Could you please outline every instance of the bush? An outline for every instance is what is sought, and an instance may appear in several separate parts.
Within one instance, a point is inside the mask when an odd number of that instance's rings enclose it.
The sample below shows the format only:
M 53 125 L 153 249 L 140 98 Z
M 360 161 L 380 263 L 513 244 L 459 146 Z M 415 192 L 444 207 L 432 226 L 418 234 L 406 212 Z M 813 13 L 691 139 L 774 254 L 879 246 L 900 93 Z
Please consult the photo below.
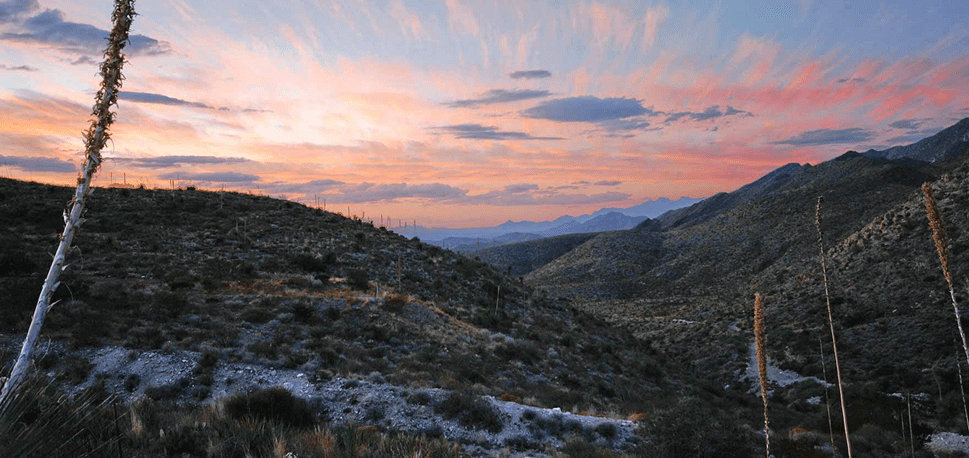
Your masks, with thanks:
M 755 455 L 751 444 L 758 443 L 757 439 L 747 436 L 736 419 L 695 398 L 683 399 L 671 409 L 652 417 L 646 434 L 652 441 L 646 456 L 661 458 L 689 456 L 693 457 L 710 458 L 750 457 Z
M 58 379 L 65 380 L 73 385 L 77 385 L 82 383 L 86 380 L 94 366 L 90 361 L 82 357 L 70 357 L 65 360 L 64 365 L 58 374 Z
M 347 274 L 346 281 L 349 286 L 354 289 L 365 291 L 369 288 L 369 273 L 364 269 L 351 269 Z
M 257 419 L 279 422 L 290 426 L 303 428 L 311 426 L 317 422 L 317 415 L 312 406 L 306 401 L 296 397 L 283 387 L 275 387 L 246 393 L 237 394 L 224 399 L 225 412 L 231 417 L 238 419 L 249 417 Z
M 461 425 L 471 428 L 481 428 L 493 433 L 499 433 L 504 426 L 500 413 L 487 401 L 469 392 L 462 392 L 454 391 L 442 403 L 435 408 L 435 412 L 449 419 L 457 419 Z

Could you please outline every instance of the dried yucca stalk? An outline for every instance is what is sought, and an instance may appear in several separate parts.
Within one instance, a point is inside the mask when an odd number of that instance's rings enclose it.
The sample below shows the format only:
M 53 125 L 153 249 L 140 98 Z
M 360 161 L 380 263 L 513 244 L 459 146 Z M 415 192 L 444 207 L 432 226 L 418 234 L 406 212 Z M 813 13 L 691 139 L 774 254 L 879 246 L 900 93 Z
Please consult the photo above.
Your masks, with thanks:
M 67 267 L 65 260 L 76 231 L 83 221 L 81 217 L 85 208 L 85 199 L 90 194 L 92 177 L 102 163 L 101 152 L 110 137 L 108 129 L 115 116 L 109 109 L 116 104 L 123 77 L 121 71 L 124 61 L 123 48 L 127 45 L 130 26 L 135 15 L 133 7 L 134 0 L 116 0 L 112 16 L 113 26 L 100 70 L 103 79 L 96 95 L 92 114 L 94 118 L 90 127 L 84 134 L 85 152 L 85 161 L 69 211 L 65 211 L 65 228 L 38 300 L 30 326 L 22 348 L 9 379 L 0 393 L 0 411 L 5 410 L 12 392 L 23 382 L 47 312 L 52 305 L 49 300 L 59 285 L 59 276 Z
M 969 362 L 969 346 L 967 343 L 966 336 L 961 323 L 960 313 L 955 294 L 952 276 L 949 266 L 949 256 L 947 239 L 943 225 L 941 212 L 936 202 L 933 191 L 929 183 L 924 183 L 922 189 L 925 199 L 926 210 L 930 227 L 933 233 L 933 238 L 938 254 L 942 270 L 949 289 L 951 301 L 954 310 L 956 322 L 964 351 L 968 364 Z
M 832 341 L 833 352 L 835 360 L 837 381 L 843 420 L 848 458 L 852 457 L 851 445 L 846 414 L 845 401 L 843 392 L 840 368 L 840 363 L 838 357 L 832 311 L 826 271 L 826 264 L 824 252 L 822 218 L 822 209 L 823 197 L 819 195 L 816 210 L 816 229 L 817 229 L 823 280 L 827 309 L 829 325 Z
M 758 373 L 764 409 L 764 429 L 765 435 L 766 457 L 770 458 L 769 424 L 767 390 L 767 368 L 766 345 L 766 336 L 763 311 L 763 302 L 759 293 L 755 294 L 754 315 L 754 330 L 758 364 Z

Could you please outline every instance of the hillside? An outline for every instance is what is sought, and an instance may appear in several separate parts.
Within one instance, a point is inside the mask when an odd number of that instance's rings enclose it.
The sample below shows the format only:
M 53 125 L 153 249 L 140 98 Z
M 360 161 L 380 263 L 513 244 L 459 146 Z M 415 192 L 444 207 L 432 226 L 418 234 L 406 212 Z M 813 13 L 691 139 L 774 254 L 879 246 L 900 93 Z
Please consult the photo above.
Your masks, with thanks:
M 809 256 L 814 248 L 815 235 L 802 229 L 812 227 L 817 195 L 825 196 L 831 240 L 839 240 L 899 202 L 924 182 L 933 180 L 951 165 L 891 161 L 848 154 L 831 161 L 811 167 L 798 168 L 799 174 L 773 174 L 738 191 L 742 198 L 731 195 L 715 196 L 693 206 L 707 208 L 720 202 L 731 203 L 713 213 L 697 212 L 674 228 L 660 232 L 643 229 L 602 234 L 528 275 L 529 283 L 563 294 L 588 300 L 665 295 L 698 295 L 726 289 L 737 295 L 742 292 L 734 288 L 773 264 Z
M 580 233 L 563 235 L 525 242 L 511 244 L 475 251 L 470 254 L 484 261 L 513 276 L 523 276 L 557 258 L 600 234 L 597 233 Z
M 965 118 L 957 123 L 930 137 L 910 145 L 900 146 L 881 151 L 869 150 L 862 154 L 871 157 L 879 157 L 893 159 L 906 158 L 928 162 L 944 161 L 961 155 L 969 150 L 969 118 Z
M 485 264 L 353 219 L 277 199 L 234 193 L 187 190 L 98 189 L 90 201 L 84 224 L 42 336 L 47 349 L 35 364 L 67 389 L 75 385 L 96 386 L 129 399 L 145 397 L 157 401 L 206 402 L 218 396 L 298 381 L 319 390 L 338 381 L 376 381 L 407 391 L 435 388 L 504 398 L 540 408 L 560 407 L 570 412 L 611 412 L 616 419 L 652 409 L 653 404 L 680 391 L 667 389 L 681 377 L 651 346 L 562 301 L 549 299 Z M 0 360 L 7 372 L 24 335 L 62 223 L 60 211 L 72 195 L 72 189 L 0 179 L 0 296 L 6 300 L 0 316 Z M 512 446 L 538 450 L 564 439 L 565 429 L 538 430 L 530 437 L 519 438 Z M 335 417 L 388 430 L 388 423 L 367 419 L 367 402 Z M 98 367 L 107 354 L 127 355 L 129 364 Z M 587 440 L 611 447 L 630 447 L 627 441 L 612 443 L 592 433 Z M 168 357 L 176 366 L 157 365 Z M 160 373 L 143 372 L 149 363 Z M 501 449 L 507 444 L 481 443 Z

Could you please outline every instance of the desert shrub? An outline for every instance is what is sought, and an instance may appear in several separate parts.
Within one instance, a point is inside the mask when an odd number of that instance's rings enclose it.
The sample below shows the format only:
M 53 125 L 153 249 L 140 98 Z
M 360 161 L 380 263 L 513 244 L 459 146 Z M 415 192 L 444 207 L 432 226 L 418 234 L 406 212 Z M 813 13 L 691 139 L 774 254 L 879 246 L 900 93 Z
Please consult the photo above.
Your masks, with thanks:
M 493 433 L 499 433 L 504 426 L 500 413 L 487 401 L 467 391 L 454 391 L 442 403 L 435 407 L 435 412 L 449 419 L 457 419 L 464 427 L 484 429 Z
M 580 437 L 575 437 L 568 440 L 561 450 L 564 454 L 570 458 L 608 458 L 613 456 L 613 452 L 609 449 L 592 446 L 588 441 Z
M 311 323 L 314 319 L 316 310 L 313 305 L 302 302 L 297 302 L 291 307 L 291 311 L 296 321 L 305 324 Z
M 650 446 L 644 452 L 643 456 L 662 458 L 686 457 L 715 458 L 747 457 L 756 456 L 751 444 L 759 442 L 747 435 L 736 420 L 697 398 L 681 398 L 677 404 L 667 411 L 659 413 L 650 418 L 646 434 L 650 439 Z
M 298 351 L 291 351 L 286 353 L 284 357 L 283 366 L 290 369 L 294 369 L 308 362 L 313 354 L 305 350 L 300 350 Z
M 275 317 L 274 313 L 263 306 L 250 306 L 243 310 L 239 317 L 244 321 L 255 324 L 265 324 Z
M 155 350 L 160 349 L 165 342 L 166 338 L 162 330 L 155 326 L 145 326 L 131 329 L 128 333 L 128 337 L 125 342 L 125 346 L 131 348 L 136 349 Z
M 64 363 L 61 369 L 58 373 L 57 379 L 66 381 L 71 384 L 76 385 L 83 383 L 86 380 L 94 366 L 90 361 L 82 357 L 70 357 L 65 359 Z
M 328 273 L 330 269 L 336 262 L 336 255 L 332 252 L 328 252 L 325 256 L 319 257 L 309 254 L 301 254 L 295 255 L 292 259 L 292 263 L 297 267 L 307 273 L 313 273 L 324 274 Z
M 271 342 L 267 341 L 257 341 L 246 346 L 247 351 L 259 356 L 269 359 L 276 359 L 278 347 Z
M 414 393 L 407 397 L 406 401 L 409 403 L 419 405 L 426 405 L 430 404 L 433 400 L 429 393 L 423 391 L 419 391 Z
M 150 386 L 146 388 L 144 392 L 145 396 L 152 400 L 157 402 L 162 401 L 175 401 L 182 392 L 183 388 L 180 383 L 175 384 L 169 384 L 157 386 Z
M 223 401 L 226 414 L 235 419 L 252 418 L 282 423 L 293 427 L 306 428 L 316 423 L 318 417 L 312 406 L 306 401 L 295 396 L 289 391 L 281 386 L 233 395 Z
M 353 289 L 365 291 L 369 288 L 369 274 L 367 270 L 362 268 L 358 268 L 356 269 L 352 269 L 347 272 L 346 279 L 348 285 Z
M 129 374 L 124 381 L 124 386 L 125 390 L 129 392 L 133 392 L 137 388 L 141 381 L 139 374 Z
M 517 451 L 522 451 L 532 449 L 532 450 L 539 449 L 541 446 L 539 442 L 529 437 L 522 435 L 512 436 L 504 440 L 505 446 Z
M 494 353 L 497 357 L 505 361 L 517 360 L 527 364 L 531 364 L 542 359 L 542 355 L 538 348 L 533 345 L 526 343 L 512 342 L 514 343 L 503 344 L 496 347 Z
M 604 438 L 611 440 L 616 437 L 618 432 L 615 424 L 611 423 L 601 423 L 595 428 L 595 432 Z
M 382 306 L 384 310 L 394 313 L 399 313 L 403 311 L 407 303 L 407 296 L 400 294 L 391 294 L 383 301 Z
M 510 315 L 501 309 L 495 310 L 492 303 L 492 306 L 480 309 L 476 312 L 472 319 L 472 323 L 479 327 L 483 327 L 496 332 L 507 332 L 511 330 L 512 321 Z

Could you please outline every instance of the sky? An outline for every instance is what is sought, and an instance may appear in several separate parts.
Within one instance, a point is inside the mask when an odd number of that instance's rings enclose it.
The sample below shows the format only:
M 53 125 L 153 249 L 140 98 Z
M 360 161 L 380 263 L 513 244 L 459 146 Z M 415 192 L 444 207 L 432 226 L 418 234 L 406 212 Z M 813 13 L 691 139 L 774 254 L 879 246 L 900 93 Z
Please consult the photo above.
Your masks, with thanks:
M 138 0 L 113 134 L 95 183 L 233 190 L 289 199 L 371 219 L 415 220 L 422 226 L 469 227 L 590 213 L 602 207 L 627 207 L 657 198 L 704 197 L 735 189 L 787 163 L 819 163 L 846 152 L 913 143 L 969 115 L 969 2 L 841 0 L 643 1 L 289 0 Z M 69 185 L 75 180 L 83 160 L 82 132 L 88 127 L 112 8 L 110 0 L 0 0 L 0 176 Z

